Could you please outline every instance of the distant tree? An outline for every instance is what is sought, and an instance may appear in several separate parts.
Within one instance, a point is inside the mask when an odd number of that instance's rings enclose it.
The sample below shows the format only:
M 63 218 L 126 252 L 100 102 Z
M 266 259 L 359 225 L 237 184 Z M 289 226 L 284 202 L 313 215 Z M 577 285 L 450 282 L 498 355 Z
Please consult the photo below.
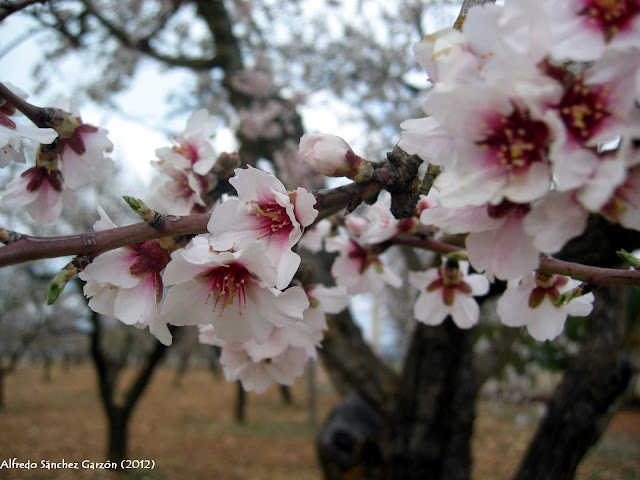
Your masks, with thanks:
M 140 365 L 130 384 L 121 391 L 119 387 L 120 376 L 124 367 L 131 364 L 128 357 L 131 350 L 135 343 L 132 335 L 126 335 L 119 351 L 114 356 L 113 347 L 113 338 L 109 341 L 100 314 L 92 311 L 91 318 L 92 328 L 90 349 L 93 362 L 96 370 L 101 401 L 107 418 L 108 432 L 108 438 L 106 454 L 109 460 L 120 466 L 121 461 L 128 458 L 129 420 L 134 409 L 148 385 L 157 367 L 166 355 L 167 347 L 158 342 L 153 342 L 146 352 L 138 345 L 136 350 L 140 361 Z M 107 342 L 111 343 L 110 347 L 106 347 Z

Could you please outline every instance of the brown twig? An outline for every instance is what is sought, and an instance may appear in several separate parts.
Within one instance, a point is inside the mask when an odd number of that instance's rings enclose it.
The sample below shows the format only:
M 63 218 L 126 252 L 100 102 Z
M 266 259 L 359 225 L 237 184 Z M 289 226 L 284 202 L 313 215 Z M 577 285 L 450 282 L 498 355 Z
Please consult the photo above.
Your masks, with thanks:
M 594 285 L 607 286 L 640 285 L 640 271 L 596 267 L 560 260 L 546 256 L 541 256 L 538 271 L 551 274 L 565 275 Z M 437 253 L 446 254 L 461 250 L 460 247 L 437 241 L 431 238 L 422 238 L 404 234 L 398 234 L 389 241 L 394 244 L 426 249 Z
M 479 5 L 483 5 L 487 3 L 495 3 L 496 0 L 464 0 L 462 5 L 461 10 L 454 24 L 454 28 L 461 31 L 466 18 L 469 8 Z
M 46 109 L 32 105 L 12 92 L 10 89 L 0 82 L 0 97 L 13 106 L 27 117 L 36 125 L 43 128 L 52 126 L 48 122 L 50 115 L 48 114 Z
M 0 267 L 45 258 L 52 258 L 73 255 L 84 255 L 92 257 L 113 249 L 154 239 L 192 234 L 206 233 L 210 214 L 200 214 L 181 217 L 168 221 L 161 232 L 144 222 L 102 231 L 75 235 L 46 237 L 24 235 L 17 241 L 0 248 Z

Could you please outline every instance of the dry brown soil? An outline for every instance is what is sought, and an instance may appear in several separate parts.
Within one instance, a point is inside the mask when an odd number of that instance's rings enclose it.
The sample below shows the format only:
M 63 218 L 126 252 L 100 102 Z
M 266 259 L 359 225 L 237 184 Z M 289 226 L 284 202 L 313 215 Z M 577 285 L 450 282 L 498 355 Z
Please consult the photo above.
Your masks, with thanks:
M 0 462 L 14 457 L 23 462 L 29 460 L 38 464 L 38 469 L 0 469 L 0 479 L 106 479 L 123 478 L 157 480 L 181 479 L 196 480 L 321 480 L 321 473 L 316 463 L 313 439 L 315 429 L 309 424 L 304 380 L 299 380 L 293 390 L 295 405 L 284 406 L 277 389 L 273 387 L 263 396 L 252 394 L 248 398 L 247 423 L 239 426 L 232 419 L 235 385 L 215 380 L 209 371 L 193 369 L 186 373 L 180 388 L 173 387 L 174 372 L 168 368 L 159 369 L 148 390 L 140 402 L 131 421 L 130 458 L 156 461 L 154 470 L 137 469 L 124 476 L 114 476 L 112 472 L 87 469 L 69 469 L 49 470 L 41 468 L 41 461 L 62 462 L 103 462 L 105 458 L 105 421 L 98 399 L 95 376 L 89 364 L 64 371 L 59 366 L 54 369 L 52 383 L 42 383 L 40 369 L 24 365 L 6 380 L 6 409 L 0 415 Z M 518 406 L 481 401 L 474 441 L 474 479 L 509 479 L 533 431 L 539 414 L 535 406 Z M 640 412 L 624 411 L 616 416 L 602 440 L 580 467 L 577 478 L 581 480 L 640 480 Z M 324 379 L 319 386 L 319 418 L 323 419 L 338 399 Z

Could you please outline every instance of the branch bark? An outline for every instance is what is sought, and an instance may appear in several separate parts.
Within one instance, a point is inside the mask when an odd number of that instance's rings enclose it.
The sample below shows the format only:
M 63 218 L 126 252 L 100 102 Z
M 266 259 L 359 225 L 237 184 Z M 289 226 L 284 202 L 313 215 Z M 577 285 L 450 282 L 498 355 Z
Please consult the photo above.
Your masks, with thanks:
M 344 386 L 348 387 L 341 393 L 345 394 L 350 390 L 355 390 L 373 407 L 379 412 L 391 413 L 393 396 L 397 383 L 397 374 L 378 357 L 364 340 L 360 330 L 354 322 L 350 312 L 346 310 L 328 318 L 329 329 L 325 333 L 319 353 L 336 386 Z
M 455 480 L 465 480 L 470 478 L 471 466 L 471 438 L 475 416 L 475 400 L 479 386 L 473 377 L 471 332 L 460 329 L 449 318 L 441 325 L 436 327 L 417 324 L 403 369 L 402 378 L 395 397 L 395 411 L 387 423 L 386 447 L 388 459 L 388 470 L 386 478 L 407 480 L 428 478 Z
M 626 315 L 627 289 L 600 289 L 595 302 L 594 311 L 588 319 L 588 328 L 580 351 L 564 376 L 532 441 L 516 475 L 515 480 L 561 480 L 573 478 L 579 463 L 587 452 L 597 441 L 605 429 L 623 394 L 629 385 L 631 370 L 628 360 L 622 352 L 626 331 Z

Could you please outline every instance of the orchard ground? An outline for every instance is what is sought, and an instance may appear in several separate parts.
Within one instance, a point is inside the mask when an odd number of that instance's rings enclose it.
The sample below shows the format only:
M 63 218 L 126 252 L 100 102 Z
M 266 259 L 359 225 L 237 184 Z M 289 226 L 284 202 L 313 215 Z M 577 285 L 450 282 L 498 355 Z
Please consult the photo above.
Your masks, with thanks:
M 134 412 L 130 425 L 130 455 L 132 459 L 155 460 L 154 470 L 133 470 L 121 478 L 108 471 L 85 470 L 1 469 L 1 479 L 102 479 L 125 478 L 155 480 L 182 478 L 194 480 L 320 480 L 322 476 L 316 458 L 313 441 L 315 429 L 309 425 L 306 401 L 306 381 L 299 379 L 293 389 L 294 406 L 283 405 L 278 389 L 272 386 L 265 395 L 249 394 L 246 425 L 234 423 L 233 414 L 236 385 L 213 378 L 211 371 L 193 368 L 184 375 L 180 388 L 173 385 L 175 371 L 163 366 L 156 373 L 149 388 Z M 94 372 L 90 365 L 72 367 L 67 371 L 54 367 L 51 383 L 42 383 L 42 368 L 23 365 L 6 380 L 6 408 L 0 415 L 0 462 L 17 457 L 18 461 L 31 460 L 41 466 L 41 461 L 61 462 L 104 461 L 105 421 L 99 402 Z M 484 399 L 480 402 L 474 442 L 474 479 L 498 480 L 511 478 L 539 417 L 539 405 L 519 405 Z M 605 435 L 580 466 L 577 477 L 581 480 L 640 480 L 640 410 L 625 409 L 616 415 Z M 325 378 L 320 374 L 318 389 L 318 419 L 323 420 L 338 399 Z

